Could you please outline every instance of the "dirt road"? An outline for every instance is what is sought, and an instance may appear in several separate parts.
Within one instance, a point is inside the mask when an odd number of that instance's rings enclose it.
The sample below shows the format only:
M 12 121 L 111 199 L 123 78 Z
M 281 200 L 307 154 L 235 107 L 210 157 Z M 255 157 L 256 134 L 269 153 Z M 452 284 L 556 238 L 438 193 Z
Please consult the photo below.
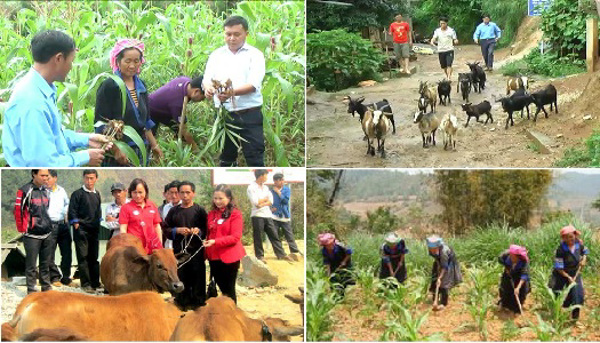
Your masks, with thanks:
M 475 45 L 462 45 L 457 47 L 455 56 L 451 100 L 451 106 L 437 105 L 437 113 L 440 117 L 450 112 L 457 116 L 460 126 L 457 139 L 456 151 L 444 151 L 441 132 L 436 133 L 437 146 L 424 149 L 420 132 L 412 120 L 417 107 L 419 81 L 437 82 L 443 78 L 437 55 L 418 55 L 418 61 L 411 64 L 417 67 L 417 72 L 409 77 L 393 78 L 369 88 L 351 88 L 335 93 L 315 92 L 307 98 L 313 102 L 307 105 L 308 158 L 306 163 L 310 167 L 529 167 L 551 167 L 555 161 L 562 157 L 566 148 L 576 145 L 590 135 L 597 122 L 597 117 L 583 121 L 583 116 L 590 113 L 571 113 L 569 103 L 580 95 L 590 78 L 590 74 L 581 74 L 553 80 L 537 77 L 530 90 L 543 87 L 552 81 L 558 90 L 558 100 L 559 114 L 551 113 L 548 120 L 539 114 L 537 123 L 514 115 L 515 126 L 504 129 L 507 117 L 499 103 L 493 103 L 493 94 L 497 97 L 505 94 L 505 77 L 499 72 L 487 73 L 486 89 L 480 94 L 471 93 L 470 100 L 474 105 L 486 99 L 492 103 L 493 124 L 476 123 L 472 119 L 468 128 L 463 127 L 467 118 L 460 106 L 462 99 L 456 92 L 457 73 L 469 71 L 466 62 L 481 61 L 480 47 Z M 396 123 L 397 134 L 387 136 L 386 145 L 387 158 L 366 156 L 367 143 L 362 140 L 363 134 L 358 119 L 347 113 L 347 106 L 341 102 L 345 95 L 353 97 L 365 96 L 365 103 L 386 99 L 391 103 Z M 550 148 L 549 153 L 541 153 L 527 134 L 527 130 L 532 130 L 549 138 L 546 146 Z M 496 51 L 496 71 L 510 56 L 510 49 Z M 531 110 L 535 111 L 535 105 L 531 105 Z M 390 76 L 386 71 L 384 77 Z

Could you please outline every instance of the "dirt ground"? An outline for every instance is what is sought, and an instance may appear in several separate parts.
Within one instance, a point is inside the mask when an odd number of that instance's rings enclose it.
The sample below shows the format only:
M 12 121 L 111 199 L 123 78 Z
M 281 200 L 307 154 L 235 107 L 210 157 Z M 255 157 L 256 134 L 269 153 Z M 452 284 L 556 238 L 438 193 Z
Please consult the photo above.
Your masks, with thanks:
M 451 291 L 448 306 L 442 311 L 437 312 L 431 311 L 431 295 L 426 303 L 417 306 L 417 316 L 429 311 L 427 319 L 418 332 L 422 335 L 427 336 L 435 334 L 441 334 L 441 339 L 448 341 L 482 341 L 478 329 L 469 323 L 475 323 L 464 305 L 466 298 L 466 286 L 464 282 L 458 288 Z M 384 331 L 383 323 L 390 317 L 383 311 L 367 318 L 357 315 L 360 309 L 348 304 L 337 307 L 333 315 L 334 325 L 331 331 L 335 333 L 333 341 L 379 341 Z M 531 311 L 535 307 L 533 295 L 529 294 L 523 307 L 524 315 L 515 315 L 495 306 L 491 308 L 487 318 L 488 341 L 502 341 L 502 330 L 506 322 L 513 320 L 518 329 L 537 325 L 536 315 Z M 600 341 L 600 332 L 589 324 L 590 320 L 590 310 L 600 306 L 600 298 L 598 294 L 592 295 L 588 292 L 584 309 L 582 310 L 579 322 L 583 324 L 582 328 L 572 327 L 572 334 L 579 341 Z M 524 329 L 520 334 L 510 340 L 515 341 L 536 341 L 535 331 Z M 349 288 L 348 292 L 352 292 Z
M 468 72 L 467 62 L 482 61 L 480 47 L 476 45 L 460 45 L 456 47 L 450 107 L 438 104 L 436 112 L 440 118 L 447 113 L 454 113 L 460 121 L 457 136 L 456 151 L 444 151 L 442 133 L 436 133 L 437 146 L 424 149 L 420 132 L 413 119 L 417 106 L 419 81 L 439 82 L 444 76 L 437 55 L 418 55 L 418 60 L 410 64 L 418 69 L 414 75 L 390 79 L 371 87 L 346 89 L 336 93 L 315 92 L 308 96 L 307 111 L 307 166 L 312 167 L 539 167 L 550 167 L 563 156 L 566 149 L 579 144 L 597 127 L 600 110 L 594 106 L 584 108 L 572 104 L 582 93 L 593 74 L 586 73 L 562 78 L 552 79 L 537 76 L 530 87 L 530 92 L 551 83 L 557 87 L 559 115 L 549 111 L 549 119 L 539 115 L 537 123 L 513 114 L 515 125 L 504 130 L 507 115 L 493 98 L 505 95 L 505 77 L 498 71 L 499 67 L 508 61 L 523 57 L 535 44 L 540 31 L 535 29 L 535 22 L 528 21 L 522 28 L 520 35 L 513 47 L 497 50 L 495 54 L 494 73 L 487 72 L 486 89 L 481 93 L 471 93 L 469 100 L 475 104 L 487 99 L 491 102 L 494 123 L 485 125 L 471 120 L 468 127 L 464 128 L 467 118 L 460 106 L 462 99 L 456 91 L 458 72 Z M 369 103 L 387 99 L 392 106 L 397 131 L 396 135 L 389 134 L 385 143 L 387 155 L 386 159 L 366 155 L 367 147 L 358 118 L 347 113 L 347 106 L 342 103 L 343 96 L 354 97 L 364 96 Z M 550 153 L 540 153 L 526 133 L 528 129 L 547 136 Z M 584 115 L 592 115 L 592 120 L 583 120 Z M 383 76 L 388 79 L 389 73 L 384 71 Z M 529 109 L 535 112 L 535 105 L 531 105 Z
M 304 257 L 300 257 L 299 261 L 291 262 L 277 260 L 268 241 L 265 245 L 265 257 L 269 268 L 278 274 L 278 282 L 276 286 L 260 288 L 248 288 L 237 285 L 238 306 L 246 312 L 250 317 L 255 318 L 277 317 L 288 321 L 291 326 L 303 326 L 303 315 L 300 311 L 299 305 L 293 303 L 283 296 L 286 294 L 299 295 L 298 287 L 304 287 L 305 278 Z M 12 282 L 3 280 L 1 284 L 2 310 L 2 323 L 10 320 L 18 304 L 26 294 L 26 286 L 16 286 Z M 81 292 L 79 285 L 79 280 L 74 280 L 73 287 L 63 286 L 54 289 L 70 292 Z M 305 243 L 301 240 L 296 240 L 299 250 L 304 251 Z M 245 246 L 247 254 L 253 255 L 253 247 Z M 303 341 L 301 336 L 292 337 L 292 341 Z M 289 251 L 287 244 L 283 242 L 285 252 Z M 164 298 L 170 298 L 170 293 L 163 293 Z

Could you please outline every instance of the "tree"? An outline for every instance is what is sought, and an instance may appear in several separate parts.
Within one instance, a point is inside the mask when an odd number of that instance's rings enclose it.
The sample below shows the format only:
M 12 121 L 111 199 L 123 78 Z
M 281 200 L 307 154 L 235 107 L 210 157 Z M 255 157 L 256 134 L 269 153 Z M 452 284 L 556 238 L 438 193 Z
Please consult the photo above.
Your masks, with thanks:
M 469 228 L 475 226 L 482 226 L 495 221 L 506 221 L 510 227 L 527 226 L 532 212 L 539 207 L 541 202 L 544 198 L 552 179 L 552 171 L 544 170 L 478 170 L 474 171 L 458 170 L 440 170 L 435 172 L 438 191 L 438 202 L 444 207 L 442 219 L 452 233 L 457 234 L 463 233 Z
M 309 0 L 307 3 L 307 32 L 327 31 L 337 29 L 343 29 L 349 32 L 360 32 L 361 29 L 368 27 L 386 27 L 392 22 L 395 15 L 399 13 L 405 13 L 406 9 L 404 5 L 396 1 L 384 0 L 339 0 L 337 1 L 352 4 L 352 6 L 343 6 L 331 4 L 326 4 Z

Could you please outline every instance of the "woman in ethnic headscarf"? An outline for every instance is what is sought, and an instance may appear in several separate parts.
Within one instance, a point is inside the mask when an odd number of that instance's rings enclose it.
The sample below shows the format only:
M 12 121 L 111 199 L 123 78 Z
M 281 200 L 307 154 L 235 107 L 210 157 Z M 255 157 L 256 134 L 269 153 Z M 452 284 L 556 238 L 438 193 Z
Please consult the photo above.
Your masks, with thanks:
M 503 308 L 506 308 L 515 313 L 521 313 L 527 295 L 530 291 L 529 260 L 526 248 L 518 245 L 510 245 L 509 249 L 503 252 L 498 258 L 498 262 L 505 267 L 501 278 L 499 290 L 500 300 L 499 302 Z
M 122 120 L 127 125 L 133 127 L 144 141 L 148 159 L 150 160 L 150 150 L 160 158 L 162 158 L 162 153 L 150 129 L 155 125 L 150 118 L 148 111 L 148 93 L 145 83 L 139 78 L 140 68 L 144 61 L 144 43 L 134 39 L 122 39 L 117 42 L 110 53 L 110 64 L 113 72 L 123 80 L 127 89 L 127 97 L 125 101 L 125 112 L 122 117 L 122 93 L 116 82 L 110 78 L 106 79 L 98 88 L 96 98 L 95 117 L 94 121 Z M 105 158 L 102 166 L 123 166 L 131 163 L 123 153 L 115 146 L 113 150 L 114 158 Z M 123 141 L 129 145 L 136 153 L 142 162 L 142 153 L 136 144 L 125 135 Z M 105 125 L 96 126 L 96 133 L 102 133 Z
M 555 258 L 554 267 L 549 286 L 556 294 L 574 282 L 576 284 L 570 291 L 562 306 L 569 307 L 572 305 L 584 305 L 584 291 L 581 273 L 582 267 L 586 265 L 588 250 L 584 245 L 583 241 L 579 239 L 580 232 L 571 225 L 561 228 L 560 234 L 562 241 L 556 251 Z M 572 319 L 577 320 L 581 309 L 577 308 L 572 310 Z
M 448 301 L 449 290 L 455 286 L 462 282 L 462 275 L 460 270 L 460 266 L 456 258 L 454 251 L 447 245 L 443 241 L 439 236 L 435 235 L 426 239 L 430 257 L 434 257 L 434 262 L 432 268 L 432 274 L 430 290 L 434 295 L 434 301 L 433 310 L 441 310 L 447 305 Z
M 384 279 L 390 277 L 394 277 L 399 283 L 403 283 L 407 277 L 407 273 L 405 261 L 405 256 L 408 252 L 404 240 L 399 237 L 396 233 L 390 233 L 385 237 L 385 241 L 381 248 L 382 261 L 379 278 Z
M 343 295 L 346 287 L 349 285 L 354 284 L 351 273 L 352 263 L 351 259 L 352 249 L 344 246 L 344 245 L 335 239 L 335 235 L 330 233 L 323 233 L 318 235 L 318 239 L 319 245 L 323 247 L 322 250 L 323 262 L 327 269 L 327 274 L 330 278 L 330 281 L 341 295 Z

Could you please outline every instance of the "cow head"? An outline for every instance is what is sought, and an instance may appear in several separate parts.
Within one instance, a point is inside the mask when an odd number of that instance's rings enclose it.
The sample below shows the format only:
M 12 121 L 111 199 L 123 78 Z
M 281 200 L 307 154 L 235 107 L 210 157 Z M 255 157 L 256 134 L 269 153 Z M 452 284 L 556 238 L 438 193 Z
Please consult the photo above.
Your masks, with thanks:
M 137 262 L 147 263 L 148 267 L 148 276 L 151 282 L 157 289 L 160 293 L 167 291 L 171 292 L 173 294 L 182 292 L 184 288 L 183 284 L 179 279 L 177 273 L 177 262 L 172 249 L 156 249 L 151 255 L 143 256 L 139 256 Z
M 289 323 L 287 321 L 277 318 L 266 318 L 264 321 L 270 332 L 273 341 L 291 341 L 290 336 L 296 336 L 303 335 L 304 331 L 303 327 L 289 326 Z

